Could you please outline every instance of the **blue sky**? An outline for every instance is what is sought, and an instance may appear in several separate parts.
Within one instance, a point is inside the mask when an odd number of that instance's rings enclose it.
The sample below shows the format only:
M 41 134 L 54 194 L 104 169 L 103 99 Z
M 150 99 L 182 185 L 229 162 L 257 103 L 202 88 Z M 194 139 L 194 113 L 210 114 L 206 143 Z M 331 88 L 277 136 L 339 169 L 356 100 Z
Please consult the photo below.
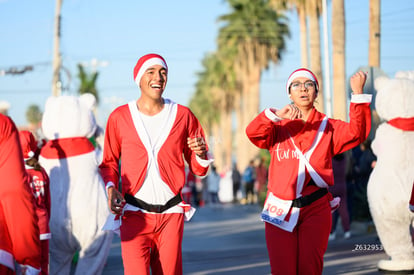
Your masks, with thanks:
M 132 78 L 133 67 L 140 56 L 150 52 L 155 52 L 165 56 L 169 69 L 169 79 L 164 96 L 186 106 L 194 92 L 198 74 L 202 69 L 201 62 L 206 53 L 216 51 L 216 40 L 219 27 L 217 20 L 219 16 L 228 13 L 227 4 L 221 0 L 184 0 L 120 1 L 78 0 L 63 0 L 62 10 L 61 47 L 62 61 L 69 74 L 62 73 L 63 84 L 69 87 L 65 93 L 75 94 L 78 85 L 76 65 L 81 62 L 89 63 L 95 58 L 101 66 L 96 67 L 100 73 L 97 85 L 101 99 L 98 111 L 98 122 L 104 125 L 109 112 L 119 105 L 139 97 L 139 91 Z M 0 0 L 0 71 L 13 67 L 34 66 L 33 70 L 21 75 L 0 75 L 0 99 L 11 103 L 9 114 L 19 126 L 26 124 L 25 113 L 29 104 L 37 104 L 43 110 L 45 100 L 51 95 L 53 40 L 55 1 L 11 0 Z M 382 0 L 381 37 L 381 68 L 387 75 L 392 76 L 399 70 L 414 70 L 414 53 L 413 49 L 414 27 L 414 0 Z M 290 73 L 300 65 L 299 30 L 296 13 L 288 13 L 291 36 L 287 41 L 287 49 L 280 63 L 272 66 L 263 74 L 261 86 L 261 109 L 268 107 L 281 107 L 288 103 L 284 88 L 285 82 Z M 366 66 L 368 62 L 368 27 L 369 0 L 353 1 L 347 0 L 345 4 L 347 25 L 346 32 L 346 64 L 348 77 L 361 66 Z M 328 0 L 328 21 L 330 21 L 330 5 Z

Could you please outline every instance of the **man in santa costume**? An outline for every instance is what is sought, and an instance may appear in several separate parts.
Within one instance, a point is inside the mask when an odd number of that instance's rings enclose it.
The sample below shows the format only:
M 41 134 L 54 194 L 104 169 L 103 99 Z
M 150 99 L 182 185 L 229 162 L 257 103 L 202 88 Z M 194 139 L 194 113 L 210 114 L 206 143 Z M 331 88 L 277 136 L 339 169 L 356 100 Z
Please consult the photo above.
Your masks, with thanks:
M 351 77 L 351 87 L 353 92 L 350 108 L 350 123 L 329 118 L 315 109 L 314 103 L 317 96 L 319 87 L 317 79 L 311 71 L 302 68 L 293 72 L 288 79 L 286 89 L 288 95 L 292 102 L 281 109 L 268 108 L 263 111 L 247 126 L 246 133 L 251 142 L 260 148 L 268 149 L 271 155 L 271 161 L 269 169 L 268 192 L 261 217 L 265 224 L 265 233 L 272 274 L 322 274 L 323 266 L 323 256 L 326 250 L 331 226 L 331 210 L 336 208 L 339 202 L 328 193 L 327 187 L 333 185 L 332 157 L 356 146 L 365 140 L 369 134 L 371 122 L 370 107 L 371 95 L 363 94 L 363 89 L 366 79 L 366 74 L 360 71 Z
M 19 139 L 19 134 L 13 121 L 7 116 L 0 114 L 0 199 L 0 274 L 4 275 L 11 274 L 15 274 L 15 262 L 21 265 L 24 274 L 39 274 L 40 270 L 41 249 L 39 235 L 38 221 L 35 210 L 35 201 L 28 182 L 28 176 L 25 170 L 22 151 Z
M 100 168 L 108 193 L 108 203 L 112 213 L 116 214 L 115 221 L 119 226 L 123 261 L 125 274 L 151 274 L 167 274 L 176 275 L 182 274 L 182 255 L 181 248 L 184 220 L 191 218 L 194 208 L 182 201 L 181 192 L 185 182 L 185 159 L 191 172 L 200 176 L 206 175 L 211 161 L 207 157 L 208 148 L 205 141 L 204 132 L 198 120 L 188 108 L 162 97 L 167 82 L 168 68 L 165 59 L 157 54 L 147 54 L 139 59 L 133 71 L 134 80 L 141 90 L 141 95 L 137 100 L 121 106 L 112 112 L 108 120 L 105 136 L 103 158 Z

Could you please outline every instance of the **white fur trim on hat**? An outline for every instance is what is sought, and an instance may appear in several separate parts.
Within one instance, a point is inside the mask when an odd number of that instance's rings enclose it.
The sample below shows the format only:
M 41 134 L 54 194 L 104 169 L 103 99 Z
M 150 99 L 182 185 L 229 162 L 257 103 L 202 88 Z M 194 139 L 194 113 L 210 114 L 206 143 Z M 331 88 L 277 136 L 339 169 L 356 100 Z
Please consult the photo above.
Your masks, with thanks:
M 151 58 L 145 61 L 140 68 L 134 80 L 135 80 L 135 82 L 139 87 L 140 83 L 140 80 L 143 75 L 148 68 L 154 65 L 160 65 L 167 69 L 167 66 L 165 62 L 160 58 L 154 57 L 156 58 Z
M 299 69 L 295 71 L 289 76 L 286 86 L 286 90 L 288 95 L 289 95 L 289 87 L 293 80 L 299 77 L 305 77 L 315 82 L 316 84 L 317 90 L 318 88 L 318 84 L 317 80 L 311 72 L 305 69 Z
M 26 161 L 30 159 L 35 156 L 35 153 L 32 151 L 28 152 L 28 153 L 24 155 L 24 161 Z

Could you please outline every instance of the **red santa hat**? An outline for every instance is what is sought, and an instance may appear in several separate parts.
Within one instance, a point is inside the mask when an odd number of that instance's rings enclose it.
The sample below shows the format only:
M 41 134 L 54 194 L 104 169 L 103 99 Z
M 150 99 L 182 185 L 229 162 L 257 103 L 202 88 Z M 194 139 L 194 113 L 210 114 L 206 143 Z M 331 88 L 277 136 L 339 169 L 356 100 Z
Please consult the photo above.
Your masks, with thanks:
M 139 83 L 141 78 L 146 70 L 150 67 L 154 65 L 159 65 L 163 66 L 168 72 L 168 68 L 165 59 L 161 56 L 160 55 L 151 53 L 143 56 L 139 59 L 135 67 L 134 68 L 133 77 L 134 75 L 134 80 L 137 84 L 139 87 Z
M 25 160 L 33 157 L 34 156 L 37 149 L 37 143 L 34 136 L 33 135 L 30 131 L 23 130 L 19 132 L 20 141 L 23 153 L 23 157 Z
M 286 86 L 286 90 L 288 95 L 289 95 L 289 88 L 294 79 L 298 78 L 299 77 L 305 77 L 313 81 L 316 85 L 316 91 L 320 90 L 319 89 L 318 81 L 315 75 L 309 70 L 305 68 L 301 68 L 296 70 L 289 76 Z

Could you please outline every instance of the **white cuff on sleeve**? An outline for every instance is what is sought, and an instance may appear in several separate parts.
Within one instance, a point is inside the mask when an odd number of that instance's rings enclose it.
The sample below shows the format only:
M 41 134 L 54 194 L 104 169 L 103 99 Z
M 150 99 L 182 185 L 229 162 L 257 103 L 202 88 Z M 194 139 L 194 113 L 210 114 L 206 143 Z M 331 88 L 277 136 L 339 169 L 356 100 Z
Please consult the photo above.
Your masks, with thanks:
M 203 167 L 208 167 L 210 164 L 211 163 L 215 160 L 214 159 L 210 159 L 210 158 L 206 160 L 201 158 L 197 155 L 196 154 L 196 159 L 199 164 Z
M 371 103 L 372 99 L 372 94 L 352 94 L 351 97 L 351 103 Z
M 113 182 L 109 181 L 106 185 L 106 193 L 108 196 L 108 188 L 112 186 L 116 186 L 115 185 Z
M 265 111 L 264 111 L 267 118 L 272 121 L 275 122 L 282 120 L 281 118 L 276 115 L 276 113 L 277 109 L 273 108 L 266 108 Z
M 29 275 L 36 275 L 40 274 L 40 272 L 41 270 L 28 265 L 24 265 L 21 267 L 24 267 L 26 271 L 25 272 L 24 274 Z

